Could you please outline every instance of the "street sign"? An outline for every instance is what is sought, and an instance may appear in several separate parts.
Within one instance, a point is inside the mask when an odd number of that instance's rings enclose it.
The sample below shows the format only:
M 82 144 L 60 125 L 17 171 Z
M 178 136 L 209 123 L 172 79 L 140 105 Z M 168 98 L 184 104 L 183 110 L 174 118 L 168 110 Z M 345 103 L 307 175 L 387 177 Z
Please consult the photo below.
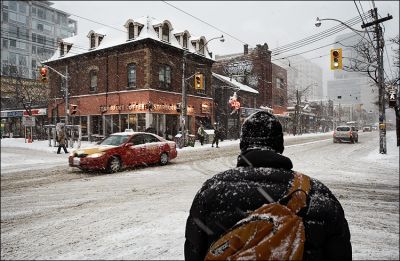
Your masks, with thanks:
M 36 122 L 35 119 L 35 117 L 29 116 L 25 116 L 23 117 L 22 118 L 22 124 L 26 127 L 34 127 Z

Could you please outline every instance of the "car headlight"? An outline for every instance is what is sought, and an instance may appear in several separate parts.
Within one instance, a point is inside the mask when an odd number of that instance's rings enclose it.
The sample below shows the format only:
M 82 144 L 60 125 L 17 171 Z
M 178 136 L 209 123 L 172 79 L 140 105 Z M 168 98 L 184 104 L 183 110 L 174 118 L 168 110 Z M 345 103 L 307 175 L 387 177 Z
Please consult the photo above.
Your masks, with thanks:
M 89 158 L 97 158 L 102 156 L 106 153 L 104 152 L 100 152 L 98 153 L 94 153 L 87 156 Z

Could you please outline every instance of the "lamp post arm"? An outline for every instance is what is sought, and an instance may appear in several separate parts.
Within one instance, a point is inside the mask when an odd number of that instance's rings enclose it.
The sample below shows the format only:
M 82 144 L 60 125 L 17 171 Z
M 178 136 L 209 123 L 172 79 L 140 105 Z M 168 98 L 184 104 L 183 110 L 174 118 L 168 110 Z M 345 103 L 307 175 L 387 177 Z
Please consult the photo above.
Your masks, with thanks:
M 331 18 L 325 18 L 321 19 L 317 17 L 317 22 L 321 21 L 330 20 L 338 22 L 343 25 L 352 30 L 353 31 L 361 33 L 368 32 L 372 32 L 374 31 L 363 30 L 359 30 L 355 29 L 343 22 L 337 19 Z
M 46 67 L 50 69 L 65 79 L 69 76 L 67 76 L 61 73 L 55 69 L 51 67 L 48 65 L 43 65 Z

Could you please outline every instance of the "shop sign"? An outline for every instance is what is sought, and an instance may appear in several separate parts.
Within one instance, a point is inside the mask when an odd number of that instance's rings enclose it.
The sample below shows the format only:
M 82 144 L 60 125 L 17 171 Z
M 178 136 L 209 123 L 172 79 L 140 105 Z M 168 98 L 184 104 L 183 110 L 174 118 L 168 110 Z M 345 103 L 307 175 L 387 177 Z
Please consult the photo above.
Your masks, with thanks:
M 147 111 L 145 110 L 154 111 L 176 111 L 176 104 L 154 104 L 147 102 L 149 103 L 134 103 L 134 102 L 126 105 L 122 104 L 107 105 L 100 105 L 99 109 L 102 113 L 109 111 L 111 112 L 128 110 L 129 111 Z M 189 105 L 187 109 L 188 111 L 189 112 L 193 112 L 194 109 L 190 106 Z M 148 105 L 151 104 L 151 106 Z
M 32 116 L 47 115 L 47 109 L 45 108 L 41 109 L 31 109 L 32 115 Z M 23 115 L 25 116 L 29 116 L 28 112 L 27 111 L 23 111 Z
M 10 117 L 22 117 L 23 113 L 23 111 L 21 110 L 19 111 L 2 111 L 1 113 L 1 117 L 5 118 Z
M 23 118 L 22 116 L 22 124 L 26 127 L 31 127 L 35 126 L 36 120 L 35 122 L 35 117 L 28 116 L 24 116 Z

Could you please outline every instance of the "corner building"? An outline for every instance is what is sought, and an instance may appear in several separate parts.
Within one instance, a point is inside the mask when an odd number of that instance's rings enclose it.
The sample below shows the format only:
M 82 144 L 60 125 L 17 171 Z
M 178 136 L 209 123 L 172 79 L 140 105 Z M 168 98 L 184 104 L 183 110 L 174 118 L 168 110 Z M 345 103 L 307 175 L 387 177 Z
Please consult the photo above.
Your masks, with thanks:
M 187 116 L 185 123 L 189 133 L 195 133 L 196 122 L 211 122 L 213 109 L 211 82 L 211 68 L 214 61 L 210 56 L 206 45 L 207 41 L 204 36 L 198 37 L 193 36 L 186 30 L 182 31 L 176 30 L 168 20 L 160 21 L 150 17 L 144 17 L 134 20 L 130 19 L 118 30 L 111 28 L 104 28 L 97 30 L 92 30 L 88 33 L 64 39 L 60 42 L 56 54 L 44 63 L 65 75 L 68 71 L 69 107 L 70 111 L 69 124 L 82 125 L 82 136 L 104 135 L 129 129 L 136 131 L 144 131 L 149 127 L 153 127 L 160 136 L 172 138 L 179 131 L 180 123 L 180 113 L 177 107 L 182 101 L 182 81 L 184 77 L 187 96 Z M 53 99 L 48 108 L 53 123 L 65 117 L 65 82 L 62 76 L 49 69 L 49 83 Z M 195 72 L 201 72 L 203 76 L 203 89 L 194 89 L 194 77 Z M 76 113 L 72 113 L 72 105 L 76 105 Z

